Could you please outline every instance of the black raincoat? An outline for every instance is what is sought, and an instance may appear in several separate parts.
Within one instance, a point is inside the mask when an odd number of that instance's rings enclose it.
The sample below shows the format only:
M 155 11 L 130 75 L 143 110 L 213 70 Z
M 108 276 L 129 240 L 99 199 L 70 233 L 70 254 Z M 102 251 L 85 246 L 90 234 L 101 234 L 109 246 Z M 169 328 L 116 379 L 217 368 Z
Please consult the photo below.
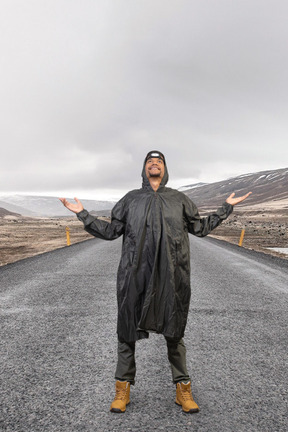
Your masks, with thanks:
M 142 188 L 128 193 L 113 207 L 111 217 L 111 223 L 97 219 L 84 210 L 77 214 L 78 219 L 84 223 L 85 230 L 96 237 L 107 240 L 113 240 L 123 235 L 122 253 L 117 276 L 118 319 L 117 330 L 118 336 L 121 341 L 131 342 L 148 336 L 148 331 L 160 333 L 169 338 L 180 339 L 184 334 L 190 302 L 190 251 L 188 233 L 201 237 L 207 235 L 232 213 L 233 207 L 226 202 L 214 213 L 204 218 L 200 218 L 196 205 L 183 193 L 165 186 L 168 180 L 168 171 L 165 165 L 165 173 L 159 188 L 156 193 L 152 188 L 146 175 L 144 162 L 142 175 L 143 181 Z

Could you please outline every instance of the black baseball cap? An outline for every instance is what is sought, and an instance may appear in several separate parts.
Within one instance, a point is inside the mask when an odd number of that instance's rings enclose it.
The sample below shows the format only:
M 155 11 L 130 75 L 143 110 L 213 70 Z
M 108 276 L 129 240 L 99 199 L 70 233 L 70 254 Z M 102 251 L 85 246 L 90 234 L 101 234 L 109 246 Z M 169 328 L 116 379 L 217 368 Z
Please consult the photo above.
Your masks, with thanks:
M 163 153 L 160 152 L 156 150 L 152 150 L 154 151 L 150 151 L 147 155 L 145 159 L 145 163 L 146 163 L 148 159 L 153 158 L 157 158 L 162 159 L 165 165 L 166 165 L 165 157 L 164 157 Z

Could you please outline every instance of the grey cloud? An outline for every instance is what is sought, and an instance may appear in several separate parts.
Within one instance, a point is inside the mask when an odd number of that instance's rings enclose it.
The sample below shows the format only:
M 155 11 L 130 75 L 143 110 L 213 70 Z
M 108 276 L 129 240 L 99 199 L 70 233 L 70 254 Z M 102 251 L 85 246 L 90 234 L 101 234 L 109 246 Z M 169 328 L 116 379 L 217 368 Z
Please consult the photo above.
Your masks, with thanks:
M 88 189 L 129 189 L 139 186 L 143 158 L 148 151 L 154 148 L 162 150 L 166 154 L 171 179 L 193 178 L 203 181 L 218 179 L 222 175 L 237 175 L 249 170 L 260 170 L 287 166 L 287 106 L 288 86 L 286 80 L 288 61 L 286 44 L 288 33 L 286 20 L 288 6 L 286 1 L 206 1 L 124 1 L 95 1 L 80 2 L 69 0 L 48 1 L 4 1 L 2 5 L 0 42 L 1 46 L 0 75 L 2 86 L 0 101 L 1 143 L 2 141 L 0 183 L 3 190 L 23 191 L 27 190 L 44 191 L 81 187 Z

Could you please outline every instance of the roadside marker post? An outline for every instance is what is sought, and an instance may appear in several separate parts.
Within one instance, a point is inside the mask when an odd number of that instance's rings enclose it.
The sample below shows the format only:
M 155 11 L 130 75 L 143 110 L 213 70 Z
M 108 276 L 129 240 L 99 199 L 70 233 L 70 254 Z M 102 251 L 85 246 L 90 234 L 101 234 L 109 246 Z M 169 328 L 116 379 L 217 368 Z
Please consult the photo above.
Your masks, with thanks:
M 67 246 L 70 246 L 71 245 L 70 238 L 70 230 L 68 226 L 66 226 L 66 234 L 67 242 Z
M 245 229 L 242 229 L 240 237 L 239 244 L 237 244 L 241 247 L 242 246 L 245 232 Z

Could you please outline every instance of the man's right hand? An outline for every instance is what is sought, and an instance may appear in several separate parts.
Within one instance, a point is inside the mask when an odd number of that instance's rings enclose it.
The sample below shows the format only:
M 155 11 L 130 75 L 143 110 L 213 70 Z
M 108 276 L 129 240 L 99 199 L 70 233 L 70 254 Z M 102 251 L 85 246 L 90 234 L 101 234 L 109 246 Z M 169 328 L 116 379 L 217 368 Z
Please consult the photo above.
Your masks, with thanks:
M 72 203 L 71 203 L 64 198 L 59 198 L 59 199 L 66 208 L 72 212 L 77 213 L 81 212 L 84 208 L 81 202 L 75 197 L 74 199 L 76 202 L 76 204 Z

